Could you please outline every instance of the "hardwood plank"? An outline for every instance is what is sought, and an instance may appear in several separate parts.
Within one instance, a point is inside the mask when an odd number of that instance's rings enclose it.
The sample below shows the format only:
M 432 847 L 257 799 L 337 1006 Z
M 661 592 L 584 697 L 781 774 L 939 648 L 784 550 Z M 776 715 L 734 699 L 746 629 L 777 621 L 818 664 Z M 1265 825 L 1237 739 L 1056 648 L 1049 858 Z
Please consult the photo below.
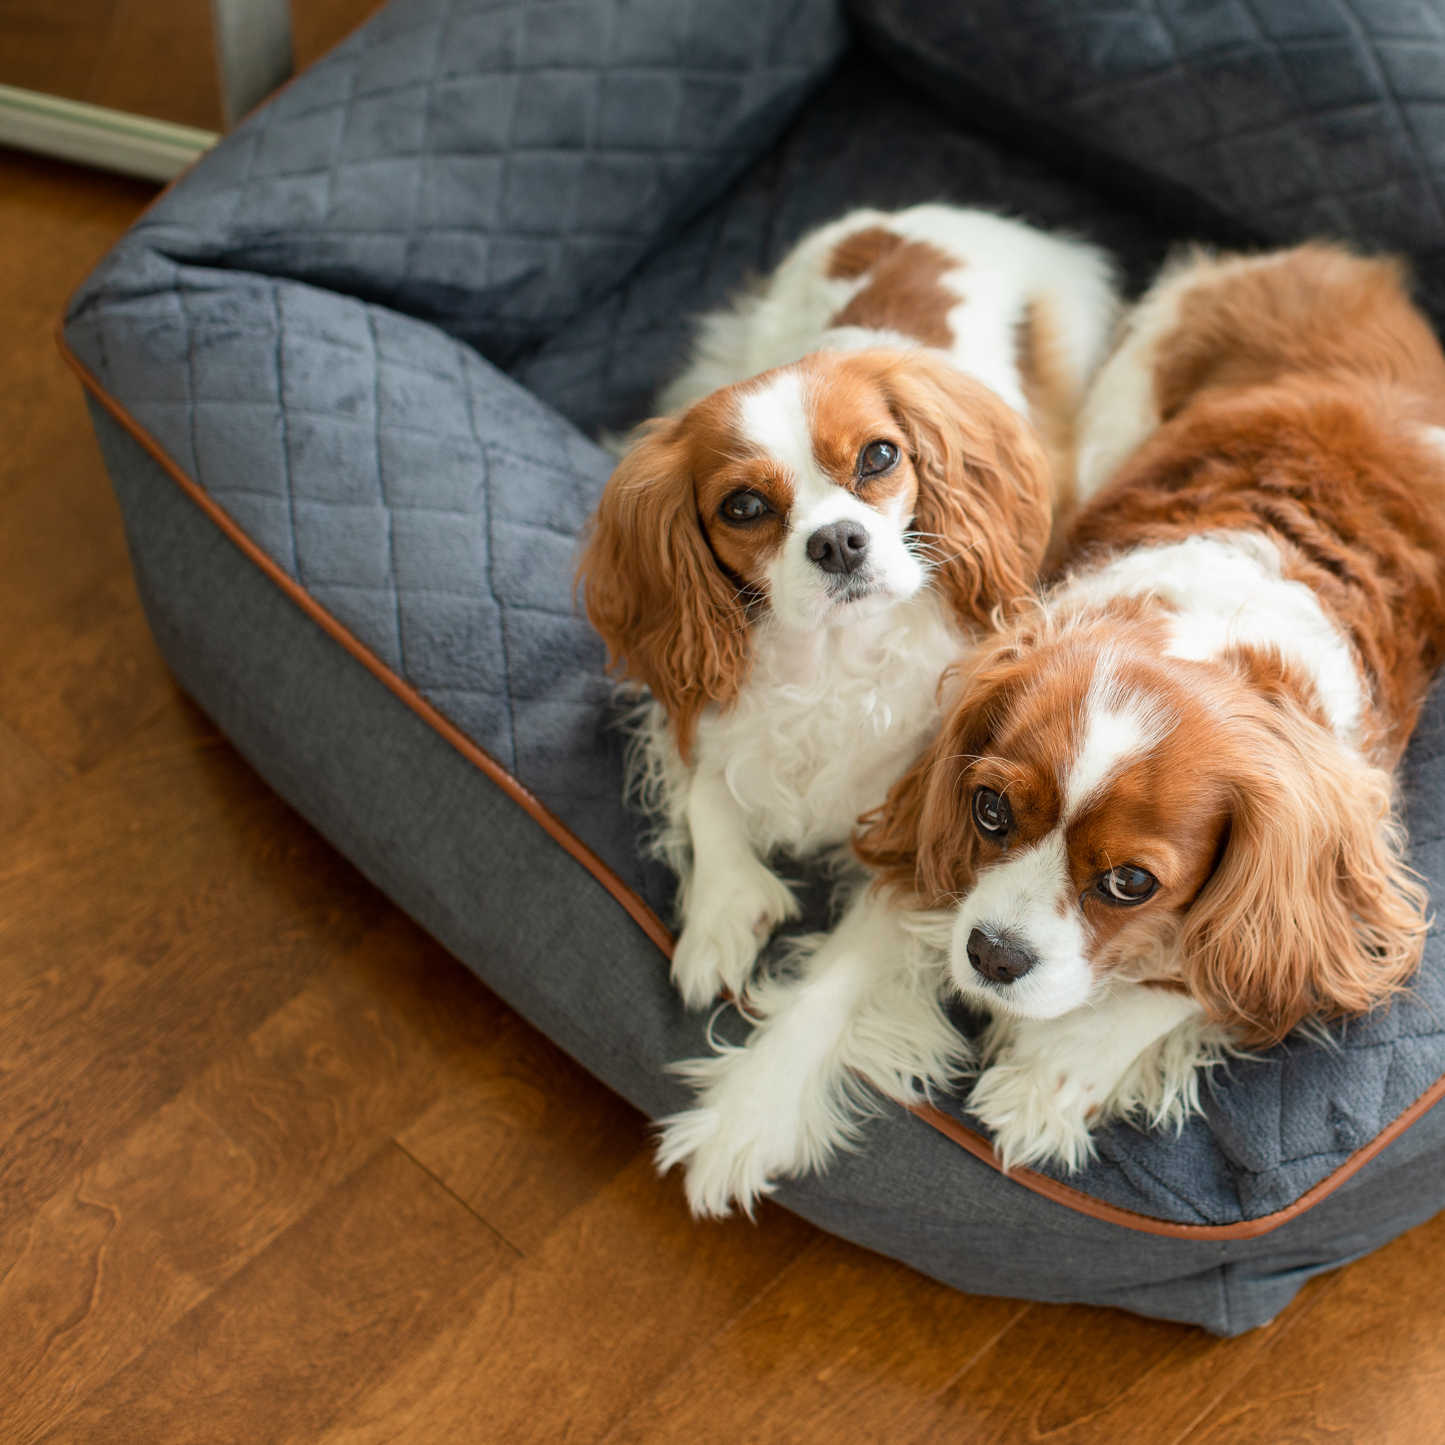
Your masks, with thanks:
M 6 1370 L 0 1376 L 0 1439 L 29 1438 L 56 1421 L 310 1209 L 444 1089 L 468 1085 L 486 1065 L 488 1043 L 519 1022 L 494 996 L 410 922 L 393 911 L 352 951 L 338 958 L 298 996 L 215 1062 L 78 1179 L 47 1200 L 28 1223 L 0 1240 L 0 1329 L 5 1339 Z
M 209 0 L 121 0 L 110 43 L 99 60 L 88 98 L 95 104 L 215 131 L 224 130 Z
M 292 21 L 294 59 L 298 70 L 310 65 L 337 44 L 373 14 L 387 0 L 293 0 Z
M 741 1438 L 757 1445 L 812 1441 L 882 1442 L 898 1438 L 899 1426 L 989 1346 L 1005 1351 L 1029 1305 L 1017 1301 L 961 1295 L 906 1268 L 836 1239 L 826 1239 L 796 1262 L 777 1283 L 607 1439 L 607 1445 L 649 1445 L 686 1440 L 691 1445 L 732 1445 Z M 961 1430 L 953 1439 L 973 1439 Z
M 43 481 L 53 488 L 74 489 L 79 484 L 100 482 L 103 494 L 110 493 L 78 387 L 55 347 L 53 331 L 67 298 L 81 280 L 156 193 L 154 184 L 92 171 L 0 148 L 0 308 L 6 319 L 3 367 L 6 385 L 0 389 L 0 433 L 7 441 L 0 455 L 0 499 L 15 484 Z M 88 517 L 77 514 L 72 523 L 71 545 L 84 552 Z
M 588 1200 L 648 1147 L 646 1119 L 523 1021 L 515 1019 L 481 1060 L 467 1086 L 445 1094 L 399 1136 L 400 1145 L 522 1253 L 531 1253 L 570 1210 Z
M 474 1440 L 520 1445 L 594 1441 L 717 1333 L 817 1237 L 812 1228 L 773 1206 L 764 1206 L 757 1226 L 740 1220 L 700 1225 L 689 1217 L 676 1179 L 659 1180 L 648 1155 L 635 1160 L 591 1202 L 570 1214 L 548 1238 L 483 1297 L 468 1319 L 441 1332 L 415 1360 L 395 1371 L 322 1438 L 327 1445 Z
M 104 47 L 121 0 L 66 0 L 62 5 L 53 0 L 0 0 L 0 34 L 5 38 L 0 50 L 0 82 L 81 99 L 88 99 L 88 88 Z
M 193 734 L 167 738 L 186 709 L 177 702 L 114 761 L 57 793 L 0 855 L 0 1177 L 0 1223 L 20 1220 L 172 1095 L 209 1060 L 299 992 L 328 958 L 353 947 L 390 906 L 221 743 L 195 748 Z
M 1050 1445 L 1172 1445 L 1265 1354 L 1298 1329 L 1332 1281 L 1314 1280 L 1271 1325 L 1234 1339 L 1219 1339 L 1193 1327 L 1146 1319 L 1123 1311 L 1082 1306 L 1042 1307 L 1030 1311 L 1017 1325 L 974 1359 L 945 1390 L 893 1436 L 902 1445 L 938 1445 L 964 1438 L 974 1445 L 1011 1445 L 1047 1440 Z
M 6 668 L 0 672 L 0 715 L 59 768 L 82 773 L 176 697 L 176 687 L 152 639 L 127 566 L 46 622 L 29 630 L 8 652 Z
M 0 719 L 0 815 L 8 828 L 14 828 L 27 819 L 46 795 L 61 786 L 65 780 L 64 772 L 23 736 Z
M 312 1211 L 149 1347 L 46 1438 L 74 1444 L 119 1445 L 123 1442 L 270 1445 L 312 1440 L 384 1371 L 404 1362 L 465 1309 L 467 1302 L 505 1275 L 516 1255 L 395 1145 L 388 1144 Z
M 1189 1445 L 1255 1445 L 1259 1442 L 1297 1442 L 1306 1445 L 1417 1445 L 1445 1440 L 1445 1311 L 1441 1304 L 1445 1254 L 1445 1217 L 1442 1213 L 1366 1259 L 1343 1269 L 1310 1315 L 1308 1328 L 1292 1331 L 1284 1347 L 1270 1351 L 1188 1434 Z

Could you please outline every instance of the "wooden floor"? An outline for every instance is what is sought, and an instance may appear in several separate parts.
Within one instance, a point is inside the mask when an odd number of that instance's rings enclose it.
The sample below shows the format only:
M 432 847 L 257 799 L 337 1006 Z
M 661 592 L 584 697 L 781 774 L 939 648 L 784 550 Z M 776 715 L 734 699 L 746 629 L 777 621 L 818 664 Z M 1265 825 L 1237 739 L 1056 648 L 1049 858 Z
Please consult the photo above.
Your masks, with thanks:
M 119 519 L 75 384 L 57 358 L 50 332 L 67 293 L 151 196 L 149 187 L 0 151 L 0 1239 L 0 1442 L 167 1442 L 505 1442 L 1051 1442 L 1055 1445 L 1215 1445 L 1445 1441 L 1445 1216 L 1311 1288 L 1269 1328 L 1231 1342 L 1105 1310 L 964 1297 L 767 1208 L 759 1225 L 691 1223 L 676 1179 L 653 1176 L 644 1121 L 545 1042 L 372 889 L 266 789 L 171 683 L 145 628 L 130 578 Z

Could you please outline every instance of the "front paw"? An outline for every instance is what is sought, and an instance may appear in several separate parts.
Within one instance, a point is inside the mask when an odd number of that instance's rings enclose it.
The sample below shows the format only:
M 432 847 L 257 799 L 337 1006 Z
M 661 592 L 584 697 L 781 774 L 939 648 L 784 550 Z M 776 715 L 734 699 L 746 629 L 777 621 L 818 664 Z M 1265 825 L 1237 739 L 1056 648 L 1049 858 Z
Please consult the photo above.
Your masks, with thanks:
M 992 1131 L 996 1150 L 1005 1169 L 1038 1164 L 1062 1165 L 1068 1172 L 1078 1171 L 1096 1155 L 1090 1128 L 1108 1090 L 1084 1071 L 1073 1071 L 1050 1065 L 1047 1058 L 1028 1059 L 1007 1050 L 976 1079 L 967 1107 Z
M 689 1008 L 704 1008 L 725 990 L 740 996 L 760 952 L 775 927 L 798 914 L 798 905 L 788 885 L 760 863 L 753 862 L 750 868 L 715 872 L 709 877 L 694 876 L 684 927 L 677 941 L 672 963 L 672 979 Z
M 774 1192 L 777 1176 L 799 1172 L 809 1163 L 785 1090 L 755 1087 L 764 1081 L 752 1077 L 754 1060 L 747 1049 L 729 1049 L 719 1057 L 692 1061 L 679 1069 L 696 1083 L 711 1082 L 701 1090 L 699 1105 L 662 1121 L 656 1159 L 660 1174 L 680 1164 L 686 1167 L 685 1188 L 690 1208 L 696 1217 L 728 1218 L 734 1204 L 751 1219 L 758 1200 Z

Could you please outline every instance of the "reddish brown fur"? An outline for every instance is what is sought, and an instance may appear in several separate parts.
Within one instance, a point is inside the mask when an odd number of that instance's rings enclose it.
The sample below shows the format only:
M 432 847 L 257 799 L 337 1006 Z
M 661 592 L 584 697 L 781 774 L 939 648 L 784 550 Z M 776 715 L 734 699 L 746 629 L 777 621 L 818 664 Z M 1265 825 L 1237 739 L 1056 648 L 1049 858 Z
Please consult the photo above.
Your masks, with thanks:
M 1166 421 L 1076 521 L 1069 538 L 1069 559 L 1175 540 L 1215 528 L 1262 532 L 1280 545 L 1288 576 L 1309 585 L 1350 635 L 1361 656 L 1376 703 L 1379 758 L 1392 766 L 1412 731 L 1430 681 L 1445 654 L 1445 466 L 1440 452 L 1418 434 L 1419 425 L 1445 425 L 1445 357 L 1402 289 L 1397 266 L 1315 246 L 1294 251 L 1288 264 L 1237 273 L 1186 297 L 1180 330 L 1160 351 L 1155 384 Z
M 903 237 L 879 225 L 854 232 L 841 240 L 833 249 L 826 274 L 829 279 L 853 280 L 869 271 L 886 255 L 906 243 Z
M 955 340 L 947 315 L 959 302 L 958 296 L 940 283 L 942 277 L 963 263 L 927 242 L 905 240 L 879 228 L 871 228 L 844 239 L 835 249 L 828 270 L 829 277 L 851 279 L 871 271 L 867 284 L 829 320 L 830 327 L 849 326 L 891 331 L 914 337 L 927 346 L 948 350 Z
M 748 604 L 765 592 L 765 567 L 784 539 L 792 485 L 785 468 L 743 441 L 735 427 L 737 399 L 772 376 L 716 391 L 678 416 L 655 421 L 610 478 L 586 537 L 579 573 L 589 617 L 608 646 L 613 666 L 648 687 L 670 714 L 684 758 L 689 756 L 698 715 L 710 701 L 726 709 L 746 679 L 750 657 Z M 811 399 L 816 459 L 835 481 L 877 505 L 905 490 L 913 496 L 914 523 L 936 563 L 933 578 L 965 626 L 987 626 L 995 610 L 1029 594 L 1046 543 L 1050 514 L 1047 461 L 1027 424 L 985 387 L 930 354 L 883 351 L 814 354 L 796 364 Z M 777 515 L 740 531 L 718 517 L 722 499 L 741 486 L 766 496 Z M 894 440 L 904 458 L 887 478 L 858 482 L 855 459 L 867 441 Z
M 1166 422 L 1072 526 L 1072 561 L 1223 529 L 1262 532 L 1280 545 L 1288 576 L 1310 585 L 1353 638 L 1373 690 L 1372 759 L 1333 737 L 1307 679 L 1275 655 L 1243 647 L 1209 664 L 1163 657 L 1163 615 L 1148 602 L 1117 602 L 1070 617 L 1027 618 L 969 665 L 940 736 L 860 834 L 859 854 L 916 904 L 929 907 L 968 889 L 998 852 L 972 825 L 969 803 L 978 785 L 1007 791 L 1025 847 L 1059 822 L 1059 770 L 1076 756 L 1083 699 L 1107 648 L 1118 676 L 1176 720 L 1163 738 L 1120 769 L 1065 829 L 1069 858 L 1099 972 L 1172 947 L 1186 985 L 1211 1013 L 1257 1043 L 1280 1038 L 1304 1018 L 1364 1012 L 1401 987 L 1417 963 L 1425 928 L 1425 892 L 1403 863 L 1389 771 L 1408 738 L 1445 641 L 1445 459 L 1417 434 L 1420 424 L 1445 424 L 1445 358 L 1404 294 L 1396 267 L 1307 246 L 1275 266 L 1234 273 L 1186 298 L 1179 333 L 1161 348 L 1155 382 Z M 1149 869 L 1163 886 L 1144 906 L 1115 910 L 1086 890 L 1103 867 L 1128 862 Z

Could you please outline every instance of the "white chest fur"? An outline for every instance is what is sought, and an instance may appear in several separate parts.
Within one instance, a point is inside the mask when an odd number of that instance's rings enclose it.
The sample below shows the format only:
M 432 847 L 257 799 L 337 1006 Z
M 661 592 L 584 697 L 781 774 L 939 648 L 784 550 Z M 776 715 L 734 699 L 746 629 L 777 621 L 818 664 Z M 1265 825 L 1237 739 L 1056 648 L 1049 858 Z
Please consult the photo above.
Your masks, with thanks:
M 778 848 L 801 854 L 845 842 L 861 813 L 882 803 L 889 787 L 911 762 L 938 721 L 937 685 L 944 668 L 962 654 L 965 645 L 938 596 L 928 591 L 877 616 L 827 630 L 791 630 L 769 616 L 756 624 L 752 671 L 740 696 L 726 712 L 711 707 L 699 722 L 693 770 L 682 769 L 668 734 L 656 725 L 648 730 L 648 751 L 668 750 L 669 759 L 649 758 L 650 775 L 662 782 L 659 812 L 679 824 L 694 775 L 720 777 L 745 818 L 749 841 L 762 856 Z

